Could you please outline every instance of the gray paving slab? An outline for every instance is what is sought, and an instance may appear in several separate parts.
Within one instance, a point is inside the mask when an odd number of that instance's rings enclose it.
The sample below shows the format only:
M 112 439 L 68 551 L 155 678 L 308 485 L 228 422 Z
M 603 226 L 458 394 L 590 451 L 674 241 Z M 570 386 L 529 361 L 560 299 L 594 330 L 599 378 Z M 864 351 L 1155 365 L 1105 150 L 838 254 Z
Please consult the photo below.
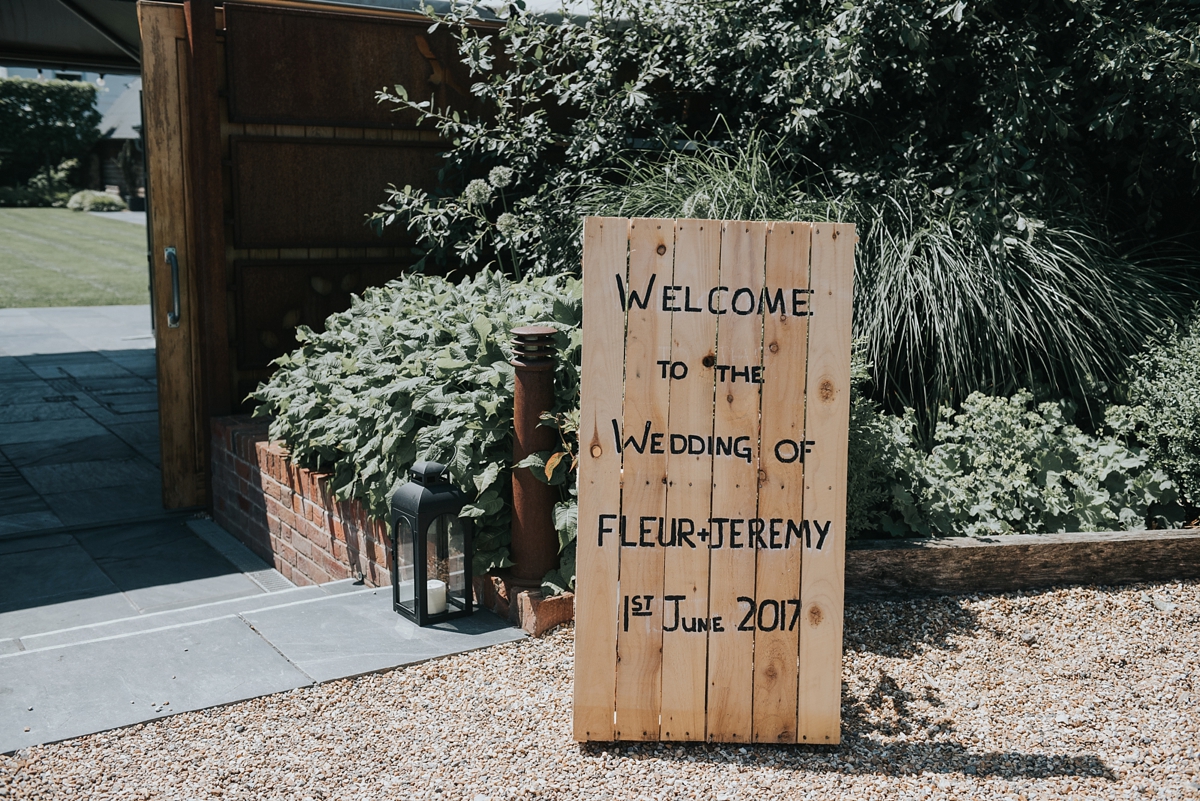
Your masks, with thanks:
M 10 637 L 19 638 L 46 631 L 53 631 L 126 618 L 137 614 L 138 610 L 119 591 L 110 594 L 76 598 L 28 607 L 0 613 L 0 637 Z
M 43 308 L 39 309 L 0 309 L 0 356 L 29 356 L 154 348 L 148 305 L 132 306 Z
M 105 573 L 141 611 L 175 608 L 231 598 L 263 594 L 264 590 L 200 538 L 179 519 L 166 521 L 113 527 L 74 535 L 81 545 Z
M 308 685 L 312 681 L 240 620 L 229 617 L 186 626 L 69 646 L 0 656 L 0 752 L 73 737 L 157 718 L 171 713 L 195 710 Z
M 145 226 L 147 223 L 147 216 L 145 211 L 127 211 L 105 212 L 92 211 L 87 213 L 100 218 Z
M 64 543 L 52 542 L 41 548 L 37 538 L 26 538 L 19 542 L 27 546 L 21 550 L 9 550 L 0 561 L 0 636 L 20 636 L 6 626 L 7 613 L 18 610 L 39 609 L 75 599 L 120 593 L 120 588 L 73 538 Z
M 52 511 L 40 511 L 15 514 L 0 514 L 0 536 L 52 528 L 61 526 L 62 522 Z
M 120 438 L 106 431 L 102 435 L 55 441 L 52 448 L 44 442 L 34 442 L 18 443 L 0 446 L 0 451 L 15 465 L 20 468 L 31 466 L 93 461 L 129 459 L 136 458 L 139 454 Z
M 9 515 L 19 515 L 50 511 L 44 499 L 26 483 L 5 482 L 0 478 L 0 507 Z
M 434 628 L 419 628 L 392 610 L 390 588 L 379 588 L 335 596 L 319 601 L 309 601 L 243 614 L 243 618 L 294 664 L 319 682 L 381 670 L 522 638 L 525 634 L 487 611 Z
M 145 349 L 139 350 L 129 349 L 131 350 L 107 351 L 100 351 L 103 355 L 120 365 L 132 373 L 146 379 L 154 379 L 156 375 L 156 356 L 153 349 Z
M 0 380 L 32 380 L 39 377 L 30 370 L 15 356 L 0 356 Z M 4 333 L 0 331 L 0 337 Z
M 33 489 L 42 494 L 68 493 L 75 491 L 119 487 L 125 485 L 143 485 L 157 489 L 161 479 L 157 468 L 141 457 L 128 459 L 70 463 L 25 467 L 20 473 Z
M 0 424 L 0 447 L 7 445 L 34 442 L 47 443 L 47 447 L 52 447 L 52 442 L 60 440 L 69 440 L 102 435 L 106 433 L 106 428 L 90 418 L 73 418 L 57 421 L 52 425 L 47 425 L 40 421 L 33 422 Z
M 107 407 L 99 404 L 81 409 L 81 412 L 107 427 L 113 425 L 132 423 L 142 423 L 158 426 L 157 399 L 147 411 L 129 412 L 115 412 Z
M 83 345 L 80 341 L 57 332 L 53 332 L 44 335 L 34 334 L 30 335 L 6 336 L 0 341 L 0 355 L 15 356 L 22 356 L 32 354 L 60 354 L 78 351 Z
M 0 539 L 0 557 L 10 554 L 60 547 L 72 547 L 78 544 L 69 532 L 44 532 L 46 533 L 28 534 Z M 0 587 L 0 598 L 3 598 L 4 589 Z
M 158 421 L 150 422 L 126 423 L 109 426 L 108 429 L 133 447 L 138 448 L 157 445 L 159 441 Z
M 37 402 L 27 403 L 19 403 L 0 405 L 0 424 L 58 420 L 88 417 L 87 413 L 70 402 L 45 402 L 44 397 Z
M 318 585 L 311 585 L 304 587 L 294 587 L 276 592 L 200 604 L 182 608 L 135 615 L 79 626 L 27 635 L 20 638 L 20 648 L 26 651 L 41 650 L 123 636 L 226 617 L 301 600 L 309 600 L 327 596 Z
M 0 507 L 5 515 L 13 515 L 47 511 L 48 507 L 37 492 L 10 462 L 0 455 Z
M 81 525 L 91 523 L 101 524 L 106 522 L 161 515 L 167 512 L 162 503 L 160 482 L 131 484 L 100 489 L 78 490 L 61 493 L 46 493 L 41 496 L 50 508 L 62 521 L 64 525 Z
M 272 566 L 266 563 L 243 543 L 239 541 L 210 519 L 190 519 L 185 523 L 191 531 L 256 584 L 269 593 L 293 587 L 292 583 Z
M 0 385 L 0 405 L 34 403 L 45 402 L 44 397 L 55 395 L 56 391 L 47 383 L 39 378 L 16 380 L 5 379 Z
M 17 653 L 23 650 L 22 645 L 18 640 L 10 638 L 6 639 L 0 639 L 0 656 L 12 653 Z

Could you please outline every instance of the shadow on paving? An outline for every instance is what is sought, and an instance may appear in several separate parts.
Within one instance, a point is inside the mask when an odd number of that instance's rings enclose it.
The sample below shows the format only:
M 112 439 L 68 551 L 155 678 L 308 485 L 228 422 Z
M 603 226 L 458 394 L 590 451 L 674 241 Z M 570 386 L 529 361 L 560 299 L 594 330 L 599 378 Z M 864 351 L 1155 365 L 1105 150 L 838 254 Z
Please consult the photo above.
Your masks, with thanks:
M 0 504 L 0 536 L 45 529 L 161 515 L 161 482 L 154 349 L 139 349 L 0 356 Z
M 182 516 L 150 522 L 123 524 L 75 532 L 43 532 L 0 539 L 0 638 L 15 637 L 61 628 L 261 592 L 243 573 L 189 529 Z

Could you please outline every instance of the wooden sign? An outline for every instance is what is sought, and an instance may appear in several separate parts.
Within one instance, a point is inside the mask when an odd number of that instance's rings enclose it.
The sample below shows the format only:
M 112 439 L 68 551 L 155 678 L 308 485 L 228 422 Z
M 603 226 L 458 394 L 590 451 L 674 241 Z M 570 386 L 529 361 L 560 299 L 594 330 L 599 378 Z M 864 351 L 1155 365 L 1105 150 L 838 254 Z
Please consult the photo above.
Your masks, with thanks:
M 834 744 L 840 740 L 841 661 L 854 227 L 847 224 L 654 219 L 587 218 L 583 231 L 584 309 L 577 562 L 574 736 L 578 741 L 661 740 Z

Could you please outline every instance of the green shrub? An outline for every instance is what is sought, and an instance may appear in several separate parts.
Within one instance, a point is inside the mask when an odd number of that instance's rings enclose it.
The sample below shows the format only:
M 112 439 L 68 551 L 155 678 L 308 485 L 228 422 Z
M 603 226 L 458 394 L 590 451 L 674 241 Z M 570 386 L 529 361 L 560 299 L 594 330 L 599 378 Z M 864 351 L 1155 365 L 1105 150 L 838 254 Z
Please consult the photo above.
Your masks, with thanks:
M 57 167 L 44 172 L 39 172 L 32 176 L 24 186 L 8 187 L 0 187 L 0 206 L 17 207 L 62 207 L 67 205 L 72 194 L 70 187 L 70 175 L 78 168 L 78 160 L 70 159 L 61 163 Z
M 1130 407 L 1116 410 L 1114 416 L 1122 428 L 1132 431 L 1147 446 L 1152 463 L 1166 472 L 1179 487 L 1181 493 L 1193 509 L 1200 506 L 1200 313 L 1196 313 L 1188 326 L 1177 328 L 1171 336 L 1162 338 L 1139 358 L 1129 388 Z
M 848 539 L 882 533 L 884 525 L 884 515 L 890 510 L 894 489 L 902 480 L 906 466 L 910 463 L 914 445 L 912 436 L 903 419 L 881 413 L 878 404 L 871 400 L 866 391 L 870 378 L 864 352 L 864 342 L 856 341 L 851 361 L 851 403 L 848 439 L 847 511 L 846 530 Z
M 346 312 L 330 316 L 321 335 L 301 326 L 296 330 L 300 348 L 276 361 L 278 370 L 250 396 L 258 401 L 256 415 L 273 415 L 269 433 L 287 446 L 293 459 L 303 466 L 330 472 L 337 497 L 359 499 L 374 518 L 387 519 L 389 493 L 406 478 L 406 468 L 420 458 L 447 464 L 453 480 L 474 498 L 465 513 L 476 518 L 476 570 L 509 566 L 511 510 L 512 413 L 513 374 L 510 329 L 523 325 L 544 323 L 562 331 L 556 338 L 561 355 L 556 378 L 558 396 L 564 408 L 578 403 L 578 360 L 581 289 L 578 281 L 567 277 L 537 278 L 518 283 L 492 271 L 453 284 L 442 278 L 410 275 L 364 292 Z
M 89 190 L 83 190 L 72 195 L 66 205 L 68 209 L 87 212 L 95 211 L 102 212 L 122 211 L 128 209 L 125 201 L 118 196 L 111 194 Z
M 1151 466 L 1148 453 L 1111 435 L 1090 436 L 1069 422 L 1064 403 L 1033 404 L 1031 393 L 1022 391 L 1009 398 L 972 394 L 958 412 L 943 409 L 929 454 L 912 448 L 903 454 L 899 481 L 893 487 L 892 510 L 881 520 L 885 529 L 894 534 L 981 536 L 1000 534 L 1140 529 L 1152 514 L 1177 515 L 1176 490 L 1166 473 Z M 914 424 L 910 414 L 902 425 L 910 431 Z

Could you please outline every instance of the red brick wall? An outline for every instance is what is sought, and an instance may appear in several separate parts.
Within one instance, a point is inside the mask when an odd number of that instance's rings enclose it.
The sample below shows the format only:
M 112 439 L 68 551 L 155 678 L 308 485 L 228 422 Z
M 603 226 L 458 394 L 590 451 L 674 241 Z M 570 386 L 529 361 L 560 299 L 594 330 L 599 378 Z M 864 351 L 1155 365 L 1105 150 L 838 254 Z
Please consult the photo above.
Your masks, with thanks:
M 212 449 L 213 519 L 297 585 L 317 584 L 362 575 L 370 586 L 390 586 L 390 547 L 385 523 L 369 519 L 358 502 L 337 502 L 331 497 L 328 476 L 293 465 L 281 444 L 269 442 L 266 420 L 236 416 L 212 419 Z

